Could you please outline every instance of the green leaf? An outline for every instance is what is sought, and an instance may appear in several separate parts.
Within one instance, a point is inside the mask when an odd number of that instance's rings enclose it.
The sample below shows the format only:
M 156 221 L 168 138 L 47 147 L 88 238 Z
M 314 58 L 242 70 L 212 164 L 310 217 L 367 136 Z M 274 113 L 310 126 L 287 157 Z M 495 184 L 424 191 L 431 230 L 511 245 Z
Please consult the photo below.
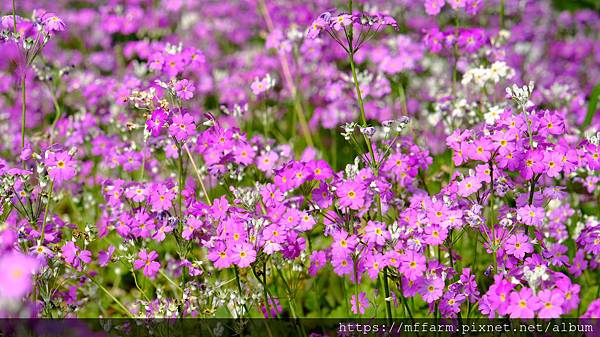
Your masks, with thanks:
M 584 121 L 582 125 L 582 130 L 584 130 L 589 126 L 592 121 L 593 117 L 597 110 L 598 106 L 598 99 L 600 95 L 600 82 L 596 84 L 596 85 L 591 92 L 590 96 L 590 100 L 588 106 L 587 113 Z

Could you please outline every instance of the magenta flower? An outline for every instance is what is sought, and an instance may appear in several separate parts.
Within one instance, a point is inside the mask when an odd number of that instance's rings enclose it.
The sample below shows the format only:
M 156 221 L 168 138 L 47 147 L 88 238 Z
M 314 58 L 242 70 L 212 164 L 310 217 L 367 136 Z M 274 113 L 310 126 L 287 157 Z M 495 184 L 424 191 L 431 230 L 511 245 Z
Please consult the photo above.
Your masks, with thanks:
M 256 252 L 251 244 L 245 242 L 243 243 L 239 243 L 235 245 L 232 249 L 232 257 L 233 263 L 235 263 L 238 267 L 243 268 L 249 267 L 256 259 Z
M 523 161 L 521 165 L 520 172 L 523 178 L 528 180 L 532 178 L 536 174 L 544 173 L 545 167 L 543 159 L 543 155 L 540 151 L 536 150 L 532 150 L 527 152 Z
M 435 277 L 425 278 L 421 283 L 419 291 L 425 302 L 431 303 L 437 300 L 442 297 L 444 286 L 445 286 L 444 282 L 441 278 Z
M 194 119 L 191 115 L 186 113 L 185 115 L 177 115 L 173 116 L 173 120 L 169 128 L 169 134 L 181 143 L 185 141 L 195 134 L 195 130 L 196 126 L 194 123 Z
M 311 276 L 316 276 L 317 272 L 323 268 L 325 266 L 326 262 L 326 255 L 324 251 L 313 251 L 310 256 L 310 259 L 311 263 L 308 271 Z
M 445 0 L 426 0 L 424 4 L 426 13 L 429 15 L 434 16 L 438 15 L 445 4 Z
M 365 196 L 365 191 L 363 185 L 359 183 L 352 181 L 346 181 L 338 185 L 336 192 L 339 201 L 340 207 L 347 207 L 354 210 L 359 210 L 364 206 L 365 202 L 364 198 Z
M 182 80 L 176 82 L 174 87 L 177 97 L 178 97 L 183 100 L 188 100 L 192 98 L 193 98 L 195 88 L 194 83 L 186 79 L 182 79 Z
M 546 174 L 550 177 L 555 177 L 559 176 L 559 175 L 562 170 L 563 166 L 563 154 L 557 151 L 544 151 L 544 157 L 543 161 L 546 168 Z
M 331 25 L 334 30 L 339 31 L 348 26 L 352 23 L 352 16 L 347 14 L 341 14 L 341 15 L 334 17 L 331 18 Z
M 473 194 L 479 190 L 482 186 L 481 181 L 476 176 L 472 176 L 464 179 L 460 182 L 458 191 L 458 195 L 462 196 L 463 197 L 467 197 Z
M 513 291 L 510 295 L 510 303 L 508 309 L 508 313 L 511 318 L 535 318 L 535 312 L 540 308 L 540 304 L 539 300 L 533 293 L 532 289 L 524 287 L 519 291 Z
M 160 133 L 163 126 L 167 120 L 168 116 L 164 110 L 159 108 L 153 111 L 151 117 L 146 122 L 146 129 L 150 132 L 152 136 L 158 136 Z
M 67 263 L 78 270 L 82 270 L 84 262 L 86 264 L 91 262 L 91 252 L 88 250 L 80 250 L 72 241 L 68 241 L 61 249 L 63 257 Z
M 357 243 L 357 238 L 353 235 L 349 235 L 345 230 L 341 230 L 334 232 L 332 236 L 334 241 L 331 247 L 333 255 L 337 255 L 344 256 L 351 254 L 355 247 Z
M 538 313 L 538 317 L 543 318 L 558 318 L 563 312 L 562 307 L 561 307 L 564 301 L 564 295 L 561 291 L 557 290 L 552 290 L 546 289 L 542 291 L 537 295 L 540 302 L 540 309 Z
M 404 274 L 404 276 L 413 281 L 420 277 L 426 269 L 426 257 L 412 250 L 407 250 L 400 258 L 401 265 L 400 268 L 400 272 Z
M 333 255 L 331 259 L 331 263 L 333 267 L 334 272 L 340 276 L 345 275 L 349 275 L 353 274 L 353 262 L 349 255 Z
M 3 298 L 18 299 L 26 295 L 31 291 L 32 287 L 33 274 L 36 273 L 39 267 L 39 262 L 36 258 L 27 256 L 15 251 L 0 256 L 0 270 L 2 271 L 0 274 L 0 296 Z
M 220 269 L 228 268 L 232 263 L 232 257 L 231 259 L 232 253 L 228 249 L 225 243 L 221 241 L 217 241 L 213 247 L 209 249 L 208 258 L 212 261 L 215 268 Z
M 520 217 L 522 222 L 527 225 L 532 226 L 541 226 L 543 223 L 545 215 L 545 211 L 543 208 L 532 206 L 527 205 L 518 209 L 517 213 Z
M 110 245 L 106 251 L 102 250 L 98 253 L 98 264 L 100 267 L 104 267 L 108 265 L 112 258 L 112 256 L 115 250 L 115 246 Z
M 365 314 L 365 309 L 369 307 L 370 305 L 365 292 L 360 292 L 358 296 L 358 309 L 357 306 L 357 300 L 355 295 L 351 295 L 351 309 L 354 314 L 358 314 L 360 312 L 361 316 Z
M 154 251 L 147 253 L 146 249 L 142 249 L 138 254 L 138 258 L 134 262 L 134 267 L 136 270 L 143 269 L 143 273 L 146 277 L 153 278 L 158 272 L 160 268 L 160 263 L 155 261 L 158 257 L 158 254 Z
M 504 246 L 507 254 L 510 254 L 521 260 L 524 258 L 525 254 L 533 252 L 533 246 L 530 242 L 530 238 L 526 235 L 522 233 L 518 233 L 510 236 L 507 240 Z
M 76 163 L 72 159 L 68 152 L 64 151 L 62 152 L 47 152 L 47 156 L 44 162 L 48 171 L 48 173 L 51 179 L 58 183 L 72 179 L 76 173 Z
M 49 33 L 61 31 L 65 31 L 66 27 L 65 23 L 58 17 L 55 14 L 51 13 L 45 13 L 42 18 L 42 22 L 44 26 L 46 31 Z
M 389 232 L 388 232 L 384 223 L 369 221 L 365 229 L 365 234 L 364 236 L 367 242 L 377 244 L 375 245 L 383 246 L 387 240 L 391 237 Z

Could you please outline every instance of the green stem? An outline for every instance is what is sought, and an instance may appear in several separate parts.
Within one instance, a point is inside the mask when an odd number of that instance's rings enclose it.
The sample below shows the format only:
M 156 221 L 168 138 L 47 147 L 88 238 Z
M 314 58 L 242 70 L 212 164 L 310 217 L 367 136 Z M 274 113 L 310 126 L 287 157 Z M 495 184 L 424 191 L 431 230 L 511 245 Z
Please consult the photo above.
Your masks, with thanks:
M 359 296 L 358 280 L 357 263 L 357 258 L 354 258 L 353 264 L 354 278 L 355 299 L 356 311 L 356 313 L 360 319 L 361 313 L 360 314 Z
M 26 114 L 26 86 L 25 84 L 26 80 L 25 67 L 22 69 L 23 73 L 21 77 L 21 94 L 22 104 L 21 125 L 21 141 L 22 149 L 26 148 L 25 147 L 25 136 Z
M 356 69 L 354 61 L 354 51 L 351 46 L 351 49 L 349 55 L 349 60 L 351 68 L 356 93 L 359 106 L 361 123 L 363 127 L 367 127 L 366 115 L 365 113 L 364 104 L 361 91 L 359 86 Z M 363 133 L 363 137 L 368 148 L 372 161 L 372 165 L 375 165 L 375 156 L 370 139 Z
M 240 298 L 244 298 L 242 294 L 241 279 L 240 281 L 239 273 L 237 265 L 234 265 L 234 271 L 237 284 L 238 291 Z M 245 303 L 244 302 L 243 306 L 246 313 L 249 314 L 249 311 Z
M 52 90 L 51 91 L 51 96 L 54 107 L 56 112 L 56 116 L 51 126 L 49 131 L 50 139 L 50 145 L 52 145 L 52 141 L 55 127 L 62 114 L 62 111 L 59 104 L 57 99 L 56 96 Z
M 505 23 L 504 19 L 505 13 L 505 0 L 500 0 L 500 15 L 499 19 L 500 29 L 504 29 Z
M 179 178 L 178 199 L 178 210 L 181 217 L 181 221 L 183 221 L 182 204 L 182 193 L 184 186 L 183 165 L 183 157 L 182 148 L 180 144 L 178 147 L 178 174 Z
M 384 285 L 385 297 L 386 309 L 386 313 L 388 321 L 389 321 L 393 318 L 392 314 L 391 305 L 390 293 L 388 281 L 388 269 L 386 266 L 384 269 L 383 281 Z
M 126 314 L 129 318 L 135 318 L 135 316 L 114 296 L 103 286 L 92 277 L 88 274 L 84 272 L 85 275 L 94 283 L 101 289 L 119 306 Z
M 52 179 L 49 186 L 48 194 L 48 198 L 43 216 L 43 220 L 42 224 L 40 240 L 40 245 L 44 246 L 45 235 L 45 231 L 47 220 L 49 210 L 51 202 L 53 190 L 54 182 Z

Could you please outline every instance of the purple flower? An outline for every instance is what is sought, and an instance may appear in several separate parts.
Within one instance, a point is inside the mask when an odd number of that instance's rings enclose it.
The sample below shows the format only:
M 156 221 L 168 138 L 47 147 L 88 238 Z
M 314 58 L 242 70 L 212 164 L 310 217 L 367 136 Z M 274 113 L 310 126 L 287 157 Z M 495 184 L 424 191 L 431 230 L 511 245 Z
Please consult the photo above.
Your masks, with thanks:
M 178 97 L 183 100 L 188 100 L 192 98 L 193 98 L 195 88 L 194 83 L 186 79 L 182 79 L 182 80 L 176 82 L 174 87 L 177 97 Z
M 426 269 L 426 257 L 412 250 L 407 250 L 400 258 L 401 264 L 400 271 L 406 277 L 410 280 L 415 280 L 421 276 Z
M 256 252 L 253 247 L 250 243 L 244 243 L 240 243 L 235 245 L 232 249 L 232 257 L 233 263 L 235 263 L 238 267 L 243 268 L 249 267 L 256 259 Z
M 44 26 L 46 31 L 49 33 L 61 31 L 65 31 L 66 27 L 65 23 L 58 17 L 55 14 L 51 13 L 45 13 L 42 18 L 42 22 Z
M 146 121 L 146 126 L 147 130 L 149 130 L 152 136 L 157 136 L 161 133 L 160 132 L 168 117 L 168 116 L 164 110 L 159 108 L 153 111 L 151 116 L 149 120 Z
M 423 298 L 424 302 L 431 303 L 437 300 L 442 296 L 444 287 L 445 286 L 444 282 L 441 278 L 435 277 L 426 278 L 421 282 L 419 292 Z
M 61 249 L 63 257 L 67 263 L 78 270 L 82 270 L 84 262 L 86 264 L 91 262 L 91 252 L 88 250 L 80 250 L 72 241 L 68 241 Z
M 186 113 L 185 115 L 175 115 L 171 124 L 169 128 L 169 134 L 177 140 L 177 141 L 182 142 L 186 141 L 187 139 L 195 134 L 195 130 L 196 126 L 194 123 L 194 119 L 191 115 Z
M 31 291 L 33 282 L 33 274 L 39 269 L 39 262 L 36 258 L 27 256 L 15 251 L 13 251 L 0 256 L 0 270 L 2 271 L 0 274 L 0 295 L 2 298 L 13 299 L 18 299 L 26 295 Z
M 530 238 L 523 233 L 519 233 L 510 236 L 507 240 L 505 245 L 506 253 L 512 255 L 521 260 L 524 258 L 525 254 L 533 252 L 533 246 L 530 242 Z
M 48 173 L 51 179 L 58 183 L 72 179 L 76 173 L 76 164 L 67 151 L 62 152 L 47 152 L 46 158 L 44 162 L 48 171 Z
M 524 287 L 518 292 L 514 290 L 510 295 L 510 304 L 508 308 L 508 312 L 511 318 L 534 318 L 535 312 L 540 308 L 540 304 L 539 300 L 533 293 L 532 289 Z
M 561 307 L 564 301 L 564 294 L 558 290 L 552 290 L 546 289 L 541 291 L 537 296 L 540 302 L 540 310 L 537 317 L 544 318 L 559 318 L 563 311 Z
M 146 249 L 142 249 L 138 254 L 138 258 L 134 262 L 134 267 L 136 270 L 143 269 L 143 273 L 146 277 L 153 278 L 158 272 L 160 268 L 160 263 L 155 261 L 158 257 L 158 254 L 154 251 L 147 253 Z
M 360 312 L 361 316 L 365 314 L 365 309 L 369 307 L 370 305 L 365 292 L 360 292 L 358 296 L 358 309 L 357 306 L 357 300 L 355 295 L 351 295 L 351 309 L 354 314 L 358 314 Z
M 518 209 L 517 213 L 521 219 L 524 224 L 530 226 L 541 226 L 543 223 L 545 214 L 545 210 L 543 208 L 532 206 L 527 205 Z
M 445 4 L 445 0 L 426 0 L 424 4 L 426 13 L 429 15 L 434 16 L 438 15 Z

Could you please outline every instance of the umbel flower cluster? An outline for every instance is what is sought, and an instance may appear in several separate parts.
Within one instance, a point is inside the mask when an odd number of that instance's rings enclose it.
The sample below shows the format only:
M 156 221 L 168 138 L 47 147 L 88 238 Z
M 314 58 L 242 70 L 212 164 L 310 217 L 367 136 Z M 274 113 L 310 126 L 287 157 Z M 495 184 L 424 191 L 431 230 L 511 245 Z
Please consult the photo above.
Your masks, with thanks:
M 0 29 L 0 317 L 211 317 L 518 318 L 600 317 L 600 118 L 598 101 L 600 92 L 600 14 L 584 7 L 560 8 L 555 2 L 503 0 L 347 1 L 126 1 L 100 3 L 34 0 L 3 7 Z

